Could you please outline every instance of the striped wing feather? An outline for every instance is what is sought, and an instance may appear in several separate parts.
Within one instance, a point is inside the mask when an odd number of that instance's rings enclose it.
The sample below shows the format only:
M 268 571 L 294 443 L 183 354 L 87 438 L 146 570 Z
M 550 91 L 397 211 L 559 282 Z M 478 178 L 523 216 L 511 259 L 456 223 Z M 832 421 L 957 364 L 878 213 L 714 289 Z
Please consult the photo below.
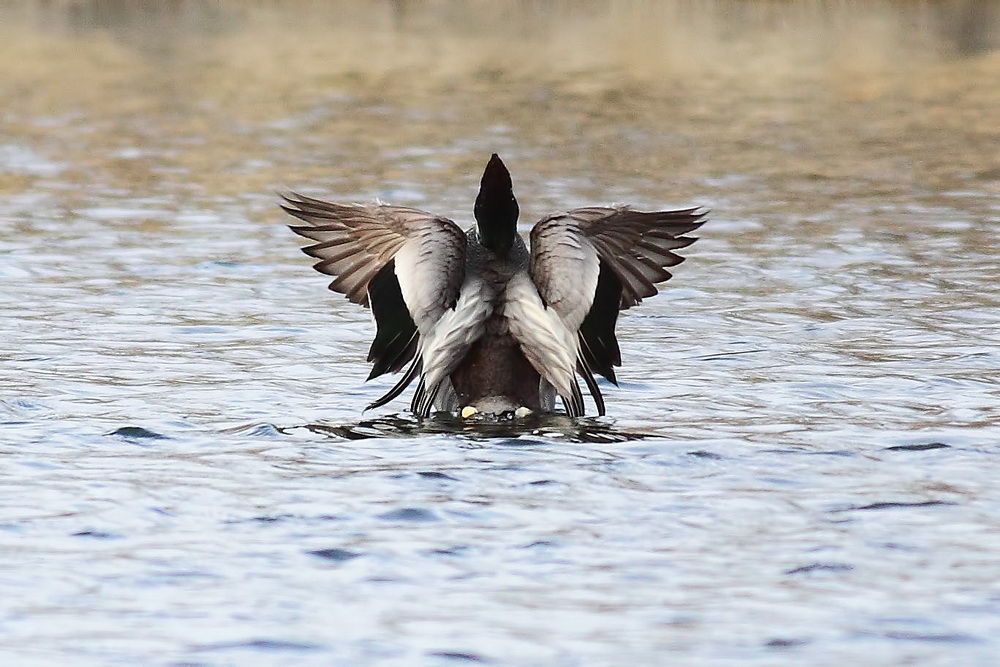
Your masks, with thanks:
M 570 210 L 566 215 L 577 224 L 582 234 L 590 240 L 602 262 L 606 262 L 622 285 L 621 309 L 630 308 L 658 292 L 655 284 L 669 279 L 673 275 L 665 269 L 680 264 L 685 259 L 672 251 L 687 247 L 696 241 L 695 237 L 683 236 L 702 225 L 707 211 L 699 208 L 654 212 L 640 212 L 627 207 L 588 207 Z
M 368 286 L 371 280 L 410 239 L 431 234 L 443 235 L 446 243 L 459 248 L 464 257 L 465 234 L 451 221 L 417 209 L 379 204 L 361 205 L 332 203 L 293 193 L 281 195 L 286 202 L 281 206 L 286 212 L 308 224 L 289 226 L 294 232 L 316 242 L 303 248 L 303 252 L 319 260 L 314 266 L 317 271 L 335 277 L 329 289 L 345 294 L 352 302 L 368 306 Z
M 673 275 L 666 269 L 685 261 L 675 251 L 691 245 L 697 238 L 684 235 L 703 225 L 707 211 L 698 208 L 653 212 L 640 212 L 627 207 L 584 207 L 544 218 L 531 231 L 531 276 L 545 304 L 557 312 L 569 330 L 576 332 L 579 343 L 577 372 L 583 377 L 597 405 L 599 414 L 604 414 L 603 399 L 592 375 L 598 373 L 617 385 L 614 367 L 621 365 L 620 349 L 615 334 L 618 312 L 632 307 L 658 292 L 655 284 L 667 280 Z
M 455 307 L 464 276 L 466 236 L 453 221 L 416 209 L 379 204 L 361 205 L 332 203 L 293 193 L 283 194 L 283 210 L 307 224 L 289 226 L 294 232 L 315 242 L 303 248 L 303 252 L 317 259 L 314 269 L 334 277 L 329 289 L 345 294 L 350 301 L 372 308 L 378 329 L 367 359 L 374 364 L 369 379 L 390 372 L 398 372 L 411 362 L 409 369 L 397 385 L 370 407 L 382 405 L 398 395 L 421 371 L 418 355 L 421 338 L 429 333 L 445 312 Z

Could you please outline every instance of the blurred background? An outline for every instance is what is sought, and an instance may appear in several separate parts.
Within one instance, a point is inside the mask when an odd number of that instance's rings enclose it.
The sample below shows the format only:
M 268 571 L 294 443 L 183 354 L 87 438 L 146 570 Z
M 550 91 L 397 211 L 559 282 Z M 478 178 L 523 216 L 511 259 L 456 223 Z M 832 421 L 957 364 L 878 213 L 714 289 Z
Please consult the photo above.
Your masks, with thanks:
M 4 103 L 3 193 L 54 190 L 70 207 L 108 188 L 143 196 L 171 195 L 179 204 L 202 197 L 253 197 L 285 185 L 320 188 L 340 197 L 399 193 L 394 199 L 430 197 L 436 202 L 463 184 L 462 196 L 446 202 L 464 213 L 485 156 L 495 150 L 510 160 L 531 216 L 578 197 L 605 200 L 641 189 L 657 203 L 727 198 L 727 211 L 808 215 L 850 200 L 876 205 L 904 196 L 930 203 L 947 192 L 969 188 L 996 195 L 998 178 L 998 30 L 1000 7 L 986 0 L 946 2 L 513 2 L 316 2 L 12 0 L 0 7 L 0 79 Z
M 752 0 L 531 2 L 243 0 L 6 0 L 0 4 L 0 558 L 0 656 L 5 664 L 447 664 L 462 662 L 569 665 L 661 663 L 667 654 L 679 664 L 993 664 L 1000 649 L 1000 470 L 1000 2 L 981 0 L 865 2 Z M 511 437 L 423 431 L 411 422 L 361 412 L 390 382 L 365 384 L 370 314 L 325 289 L 277 206 L 276 191 L 290 189 L 337 201 L 381 200 L 424 208 L 468 225 L 482 169 L 494 151 L 511 167 L 525 229 L 543 214 L 589 204 L 626 203 L 643 208 L 702 205 L 713 213 L 663 293 L 621 317 L 622 388 L 604 386 L 609 418 Z

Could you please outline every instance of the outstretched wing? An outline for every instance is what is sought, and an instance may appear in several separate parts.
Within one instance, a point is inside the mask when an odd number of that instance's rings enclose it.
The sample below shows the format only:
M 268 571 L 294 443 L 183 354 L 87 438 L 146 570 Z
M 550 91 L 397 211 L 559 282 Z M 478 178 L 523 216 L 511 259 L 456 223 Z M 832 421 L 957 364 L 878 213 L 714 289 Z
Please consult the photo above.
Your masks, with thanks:
M 692 244 L 697 239 L 684 235 L 702 226 L 707 211 L 697 208 L 656 212 L 639 212 L 626 207 L 586 207 L 547 217 L 537 223 L 531 233 L 530 275 L 546 308 L 554 311 L 569 335 L 577 339 L 576 370 L 584 379 L 597 404 L 599 414 L 604 414 L 603 399 L 592 375 L 596 372 L 617 384 L 614 367 L 622 364 L 615 332 L 618 311 L 637 305 L 642 299 L 657 294 L 656 283 L 668 280 L 672 274 L 666 269 L 682 262 L 684 258 L 672 252 Z M 559 381 L 549 380 L 557 389 L 569 381 L 564 377 Z
M 397 385 L 370 407 L 377 407 L 396 397 L 420 372 L 418 350 L 420 337 L 429 335 L 446 311 L 455 307 L 464 278 L 466 235 L 453 221 L 415 209 L 381 204 L 349 205 L 330 203 L 293 193 L 283 195 L 283 210 L 307 224 L 289 226 L 294 232 L 316 242 L 303 248 L 305 253 L 320 260 L 313 266 L 317 271 L 335 277 L 329 286 L 331 290 L 345 294 L 352 302 L 371 307 L 377 323 L 377 333 L 367 359 L 375 364 L 368 379 L 390 372 L 396 372 L 412 361 L 410 368 Z

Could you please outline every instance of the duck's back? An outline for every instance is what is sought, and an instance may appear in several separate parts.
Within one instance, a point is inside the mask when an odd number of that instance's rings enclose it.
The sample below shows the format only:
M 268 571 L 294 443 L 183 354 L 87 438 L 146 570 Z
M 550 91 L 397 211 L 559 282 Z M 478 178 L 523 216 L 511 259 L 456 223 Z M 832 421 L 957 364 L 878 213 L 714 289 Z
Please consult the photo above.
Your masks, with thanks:
M 485 324 L 482 336 L 474 342 L 450 376 L 459 407 L 471 406 L 482 412 L 499 413 L 526 407 L 534 410 L 551 409 L 552 398 L 540 395 L 540 376 L 527 360 L 512 333 L 505 306 L 511 297 L 511 286 L 526 279 L 529 254 L 522 238 L 517 236 L 511 249 L 504 258 L 498 258 L 479 244 L 474 231 L 470 229 L 466 271 L 473 281 L 480 282 L 479 289 L 491 299 L 493 308 Z

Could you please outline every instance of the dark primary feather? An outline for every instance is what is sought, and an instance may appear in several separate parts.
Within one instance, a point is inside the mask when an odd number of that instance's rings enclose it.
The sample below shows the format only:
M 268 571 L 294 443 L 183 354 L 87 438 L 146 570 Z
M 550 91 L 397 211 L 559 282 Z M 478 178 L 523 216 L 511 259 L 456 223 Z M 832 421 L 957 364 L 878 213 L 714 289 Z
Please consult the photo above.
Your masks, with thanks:
M 460 286 L 460 276 L 457 285 L 452 274 L 464 267 L 465 234 L 453 221 L 412 208 L 377 204 L 363 206 L 336 204 L 293 193 L 283 194 L 283 210 L 308 224 L 290 226 L 293 232 L 317 242 L 303 248 L 303 252 L 320 260 L 313 266 L 317 271 L 336 277 L 329 285 L 331 290 L 345 294 L 352 302 L 368 306 L 368 284 L 407 242 L 421 243 L 428 239 L 434 239 L 436 248 L 441 251 L 442 274 L 436 274 L 432 266 L 420 277 L 440 284 L 442 301 L 454 303 Z
M 397 372 L 412 359 L 417 347 L 417 328 L 405 304 L 395 272 L 395 262 L 391 259 L 370 281 L 368 289 L 369 300 L 376 323 L 377 333 L 371 346 L 367 361 L 375 362 L 368 380 L 388 372 Z
M 564 404 L 567 411 L 567 415 L 571 417 L 577 417 L 584 416 L 586 412 L 583 396 L 578 383 L 574 380 L 572 384 L 572 394 L 569 398 L 569 402 Z M 589 388 L 591 383 L 587 382 Z
M 606 408 L 602 392 L 593 376 L 593 372 L 588 366 L 585 360 L 581 359 L 578 365 L 577 372 L 582 376 L 589 391 L 594 400 L 599 416 L 604 416 L 606 413 Z
M 425 417 L 429 416 L 435 400 L 441 388 L 440 383 L 432 389 L 428 390 L 423 377 L 421 377 L 411 402 L 411 412 L 420 417 Z
M 644 298 L 655 295 L 658 291 L 655 284 L 669 279 L 673 275 L 663 267 L 673 267 L 685 259 L 671 251 L 690 246 L 697 238 L 682 236 L 702 226 L 707 210 L 696 208 L 656 212 L 639 212 L 626 207 L 611 208 L 589 207 L 571 210 L 567 215 L 576 220 L 584 234 L 590 239 L 602 260 L 606 262 L 621 283 L 623 288 L 621 309 L 626 309 L 638 304 Z
M 607 262 L 602 260 L 597 286 L 592 307 L 580 327 L 581 353 L 588 369 L 602 375 L 617 386 L 614 366 L 621 366 L 620 350 L 615 331 L 622 292 L 621 284 L 608 266 Z
M 318 272 L 336 276 L 329 289 L 343 293 L 354 303 L 368 306 L 367 284 L 407 239 L 395 233 L 388 226 L 375 224 L 366 208 L 334 204 L 293 193 L 283 196 L 288 205 L 281 205 L 284 211 L 310 224 L 303 226 L 289 226 L 295 233 L 318 242 L 302 249 L 305 253 L 320 260 L 313 266 Z
M 412 381 L 415 378 L 420 374 L 421 368 L 420 358 L 414 358 L 406 372 L 394 386 L 384 395 L 366 407 L 366 409 L 372 409 L 380 407 L 388 403 L 400 395 Z

